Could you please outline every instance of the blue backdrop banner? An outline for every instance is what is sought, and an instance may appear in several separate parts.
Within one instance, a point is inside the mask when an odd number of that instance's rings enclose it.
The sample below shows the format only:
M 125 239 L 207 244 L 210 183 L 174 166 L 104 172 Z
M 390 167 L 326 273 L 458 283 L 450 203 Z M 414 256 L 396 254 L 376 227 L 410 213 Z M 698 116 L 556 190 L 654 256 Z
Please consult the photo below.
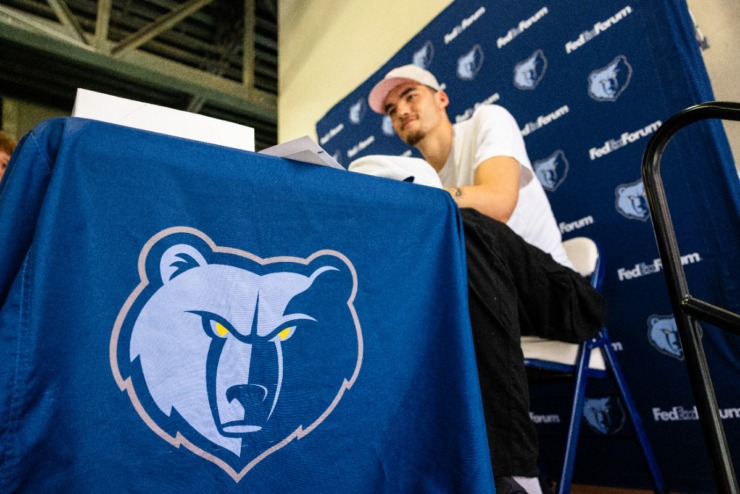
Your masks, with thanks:
M 602 247 L 607 268 L 604 291 L 610 305 L 608 326 L 670 488 L 711 493 L 712 482 L 678 336 L 667 295 L 640 173 L 641 157 L 651 136 L 668 117 L 693 104 L 714 99 L 685 1 L 649 0 L 583 2 L 576 0 L 456 0 L 365 82 L 332 108 L 316 125 L 320 144 L 344 165 L 366 154 L 419 155 L 394 135 L 389 119 L 369 111 L 366 98 L 371 88 L 393 67 L 413 63 L 433 71 L 450 96 L 449 114 L 453 122 L 467 119 L 480 104 L 501 104 L 517 118 L 536 174 L 548 194 L 564 238 L 582 235 L 595 239 Z M 663 173 L 689 283 L 695 295 L 737 311 L 740 307 L 740 266 L 736 262 L 740 240 L 740 192 L 736 170 L 720 123 L 706 121 L 676 135 L 663 157 Z M 590 393 L 586 433 L 579 448 L 576 479 L 625 486 L 649 486 L 649 479 L 618 399 L 608 387 Z M 740 392 L 738 339 L 705 325 L 703 337 L 730 443 L 740 443 Z M 567 420 L 567 401 L 534 388 L 532 415 L 541 433 L 543 467 L 559 468 L 561 442 Z

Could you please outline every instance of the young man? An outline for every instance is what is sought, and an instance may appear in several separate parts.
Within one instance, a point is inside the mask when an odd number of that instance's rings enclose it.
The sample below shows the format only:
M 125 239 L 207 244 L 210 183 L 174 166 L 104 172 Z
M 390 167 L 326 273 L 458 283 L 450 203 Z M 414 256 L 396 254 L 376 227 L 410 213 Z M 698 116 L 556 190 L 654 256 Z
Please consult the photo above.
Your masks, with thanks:
M 555 260 L 566 266 L 571 266 L 562 247 L 560 233 L 548 200 L 540 183 L 534 176 L 519 128 L 511 114 L 502 107 L 494 105 L 480 106 L 469 120 L 453 125 L 447 114 L 449 98 L 431 73 L 414 65 L 407 65 L 390 71 L 383 80 L 374 87 L 369 96 L 370 107 L 376 112 L 389 115 L 398 136 L 408 144 L 417 148 L 425 159 L 439 174 L 443 184 L 460 208 L 472 208 L 489 217 L 505 223 L 529 243 L 552 255 Z
M 369 96 L 370 107 L 376 112 L 388 115 L 398 136 L 408 144 L 417 148 L 438 174 L 443 185 L 461 209 L 465 235 L 469 289 L 469 306 L 493 469 L 498 493 L 542 494 L 537 475 L 537 435 L 529 416 L 529 394 L 520 341 L 522 332 L 572 341 L 582 341 L 596 332 L 603 321 L 603 300 L 571 270 L 549 202 L 539 182 L 534 176 L 519 128 L 511 115 L 500 106 L 480 106 L 468 121 L 452 125 L 447 113 L 449 98 L 432 74 L 412 64 L 391 70 L 373 89 Z M 571 326 L 564 321 L 580 321 Z

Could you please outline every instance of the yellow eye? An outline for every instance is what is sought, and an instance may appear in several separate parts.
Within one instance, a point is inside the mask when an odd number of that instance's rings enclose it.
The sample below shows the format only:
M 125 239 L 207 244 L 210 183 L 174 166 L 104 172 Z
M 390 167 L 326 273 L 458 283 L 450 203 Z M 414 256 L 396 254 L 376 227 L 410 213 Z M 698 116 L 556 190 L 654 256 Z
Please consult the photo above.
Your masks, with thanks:
M 280 341 L 284 341 L 291 337 L 295 329 L 295 326 L 291 327 L 288 327 L 280 331 L 277 335 L 277 340 Z
M 214 321 L 213 324 L 213 328 L 216 335 L 223 338 L 228 334 L 229 334 L 229 330 L 222 324 Z

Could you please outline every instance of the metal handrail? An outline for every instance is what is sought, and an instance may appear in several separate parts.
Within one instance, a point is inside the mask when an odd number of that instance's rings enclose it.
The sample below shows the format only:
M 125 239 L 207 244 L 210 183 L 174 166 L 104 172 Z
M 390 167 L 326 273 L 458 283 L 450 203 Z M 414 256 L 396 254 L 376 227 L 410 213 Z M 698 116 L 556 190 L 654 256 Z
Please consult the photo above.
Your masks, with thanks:
M 740 493 L 709 370 L 701 339 L 701 330 L 696 319 L 705 321 L 736 334 L 740 334 L 740 315 L 695 298 L 690 295 L 660 172 L 660 162 L 666 146 L 671 138 L 681 129 L 698 121 L 708 119 L 740 120 L 740 103 L 722 102 L 708 102 L 690 107 L 671 117 L 657 130 L 648 143 L 642 162 L 642 175 L 659 251 L 663 264 L 668 291 L 683 349 L 690 380 L 718 492 L 736 494 Z

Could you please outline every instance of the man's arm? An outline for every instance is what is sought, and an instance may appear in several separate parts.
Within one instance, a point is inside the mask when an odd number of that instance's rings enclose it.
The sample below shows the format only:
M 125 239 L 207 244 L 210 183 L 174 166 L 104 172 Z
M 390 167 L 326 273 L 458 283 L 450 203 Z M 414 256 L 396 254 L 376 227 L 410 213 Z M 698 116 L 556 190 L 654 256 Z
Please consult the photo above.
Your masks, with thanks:
M 509 156 L 496 156 L 483 161 L 476 170 L 474 177 L 474 185 L 446 188 L 460 208 L 472 208 L 477 210 L 481 213 L 502 222 L 507 222 L 514 210 L 518 199 L 521 169 L 519 162 Z

